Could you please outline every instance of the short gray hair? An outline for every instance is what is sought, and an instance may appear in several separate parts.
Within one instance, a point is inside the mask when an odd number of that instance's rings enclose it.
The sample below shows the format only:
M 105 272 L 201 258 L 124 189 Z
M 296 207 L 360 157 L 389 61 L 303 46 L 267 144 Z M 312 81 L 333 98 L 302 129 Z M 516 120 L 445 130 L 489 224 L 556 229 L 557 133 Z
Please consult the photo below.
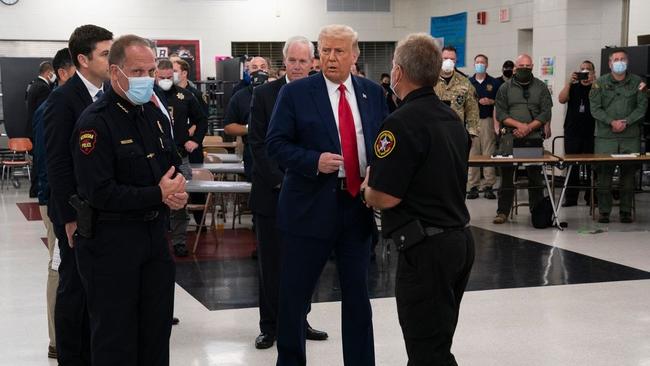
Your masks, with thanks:
M 434 38 L 425 33 L 415 33 L 409 35 L 398 43 L 394 55 L 394 63 L 400 66 L 408 79 L 419 86 L 434 86 L 438 83 L 442 62 L 442 55 L 439 47 Z
M 313 44 L 308 38 L 301 36 L 296 36 L 289 38 L 285 43 L 283 49 L 283 55 L 285 59 L 287 56 L 289 47 L 295 43 L 300 44 L 304 44 L 308 45 L 310 54 L 310 57 L 313 58 L 315 53 L 314 45 Z
M 150 41 L 146 39 L 133 34 L 129 34 L 120 37 L 114 41 L 110 49 L 109 54 L 109 65 L 117 65 L 122 67 L 126 58 L 126 48 L 133 46 L 141 46 L 146 48 L 151 49 L 151 45 Z
M 358 33 L 352 28 L 350 26 L 337 24 L 333 24 L 325 26 L 320 30 L 318 38 L 319 49 L 320 49 L 322 38 L 326 37 L 339 38 L 350 38 L 352 41 L 353 52 L 355 52 L 357 56 L 361 53 L 358 44 Z

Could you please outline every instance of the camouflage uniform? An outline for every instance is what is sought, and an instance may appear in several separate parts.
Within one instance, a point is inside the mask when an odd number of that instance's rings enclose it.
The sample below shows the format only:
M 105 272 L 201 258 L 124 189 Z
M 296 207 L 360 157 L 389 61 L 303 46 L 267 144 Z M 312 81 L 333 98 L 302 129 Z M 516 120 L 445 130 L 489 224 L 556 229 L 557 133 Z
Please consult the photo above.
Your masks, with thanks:
M 457 113 L 461 121 L 463 121 L 470 135 L 475 136 L 479 136 L 479 112 L 478 103 L 476 97 L 476 91 L 467 78 L 455 71 L 448 85 L 442 77 L 434 88 L 434 90 L 440 100 L 447 103 L 450 103 L 450 107 Z
M 628 73 L 622 81 L 615 80 L 610 73 L 599 78 L 592 86 L 589 97 L 591 112 L 596 122 L 595 153 L 600 154 L 625 153 L 635 153 L 640 151 L 640 140 L 642 124 L 648 103 L 646 93 L 638 89 L 642 80 L 639 76 Z M 611 211 L 612 201 L 611 191 L 613 171 L 616 165 L 599 165 L 597 169 L 598 204 L 600 213 L 608 215 Z M 634 191 L 634 178 L 637 167 L 633 165 L 621 164 L 620 195 L 620 213 L 631 213 Z M 627 126 L 623 131 L 616 133 L 612 131 L 611 122 L 620 119 L 627 120 Z

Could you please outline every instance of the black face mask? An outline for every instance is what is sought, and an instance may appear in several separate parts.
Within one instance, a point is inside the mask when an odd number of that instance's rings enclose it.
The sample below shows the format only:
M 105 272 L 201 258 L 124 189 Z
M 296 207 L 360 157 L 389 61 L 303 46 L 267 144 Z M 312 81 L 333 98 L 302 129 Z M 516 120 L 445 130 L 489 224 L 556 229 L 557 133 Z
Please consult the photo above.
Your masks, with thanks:
M 533 77 L 531 68 L 518 68 L 516 72 L 514 77 L 517 82 L 523 84 L 527 84 L 531 81 Z
M 513 74 L 513 70 L 511 69 L 503 69 L 503 76 L 507 78 L 511 78 Z
M 256 87 L 263 84 L 267 81 L 269 77 L 269 73 L 259 70 L 261 71 L 256 71 L 251 74 L 251 86 Z

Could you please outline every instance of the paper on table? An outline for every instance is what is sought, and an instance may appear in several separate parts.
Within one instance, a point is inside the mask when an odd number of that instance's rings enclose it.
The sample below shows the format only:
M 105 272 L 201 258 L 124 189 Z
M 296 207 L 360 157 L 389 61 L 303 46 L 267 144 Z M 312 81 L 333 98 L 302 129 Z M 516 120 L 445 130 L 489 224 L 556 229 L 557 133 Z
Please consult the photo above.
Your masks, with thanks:
M 494 159 L 513 159 L 513 155 L 509 155 L 505 156 L 501 155 L 492 155 L 491 158 Z
M 54 247 L 52 260 L 51 269 L 55 271 L 58 271 L 59 266 L 61 262 L 60 253 L 58 242 L 58 238 L 55 241 L 55 247 Z
M 633 158 L 638 156 L 638 154 L 634 153 L 631 153 L 627 154 L 611 154 L 611 157 L 616 158 Z

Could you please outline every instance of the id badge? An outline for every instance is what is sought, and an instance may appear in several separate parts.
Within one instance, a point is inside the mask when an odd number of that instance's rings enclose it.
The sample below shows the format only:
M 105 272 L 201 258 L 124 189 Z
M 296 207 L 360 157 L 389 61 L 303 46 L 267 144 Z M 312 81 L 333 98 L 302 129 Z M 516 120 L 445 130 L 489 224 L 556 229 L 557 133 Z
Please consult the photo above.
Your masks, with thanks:
M 579 107 L 579 113 L 585 113 L 585 107 L 584 103 L 581 102 L 580 106 Z

